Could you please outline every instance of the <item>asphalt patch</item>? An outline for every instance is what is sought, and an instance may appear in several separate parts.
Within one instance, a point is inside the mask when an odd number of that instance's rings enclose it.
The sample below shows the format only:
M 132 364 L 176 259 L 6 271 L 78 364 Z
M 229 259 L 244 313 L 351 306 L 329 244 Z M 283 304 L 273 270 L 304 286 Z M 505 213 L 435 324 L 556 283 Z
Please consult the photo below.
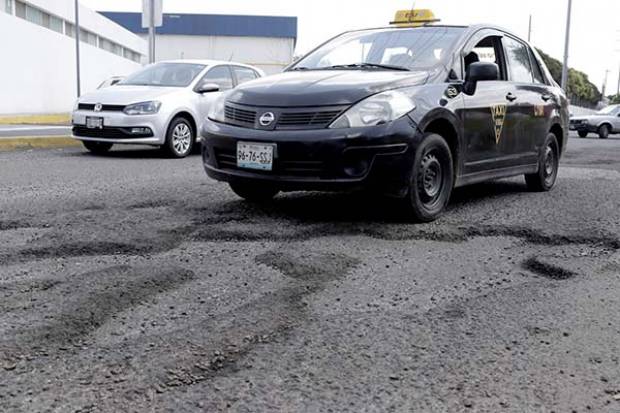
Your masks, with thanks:
M 566 280 L 572 278 L 577 275 L 575 272 L 547 263 L 541 261 L 535 257 L 531 257 L 523 263 L 523 268 L 534 273 L 549 279 L 556 280 Z

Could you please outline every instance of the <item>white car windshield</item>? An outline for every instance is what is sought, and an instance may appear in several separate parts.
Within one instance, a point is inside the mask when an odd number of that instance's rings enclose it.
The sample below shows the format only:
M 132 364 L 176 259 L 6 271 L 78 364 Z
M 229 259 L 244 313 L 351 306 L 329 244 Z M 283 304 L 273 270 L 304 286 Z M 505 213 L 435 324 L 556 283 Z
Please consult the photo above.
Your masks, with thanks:
M 614 115 L 620 108 L 620 106 L 609 106 L 605 108 L 596 113 L 598 114 L 601 115 Z
M 435 67 L 447 57 L 448 52 L 461 34 L 464 29 L 457 27 L 443 27 L 437 26 L 402 29 L 387 29 L 358 31 L 344 34 L 328 42 L 299 61 L 291 70 L 343 69 L 351 69 L 420 70 Z
M 125 85 L 153 86 L 168 87 L 186 87 L 205 69 L 206 65 L 183 63 L 159 63 L 149 66 L 129 76 L 118 84 Z

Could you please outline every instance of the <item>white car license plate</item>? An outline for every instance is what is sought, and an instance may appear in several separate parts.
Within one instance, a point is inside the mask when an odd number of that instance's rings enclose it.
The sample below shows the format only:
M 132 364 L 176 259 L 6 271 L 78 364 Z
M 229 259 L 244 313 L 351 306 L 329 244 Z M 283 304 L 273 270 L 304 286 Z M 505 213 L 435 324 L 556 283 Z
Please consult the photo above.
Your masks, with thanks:
M 102 129 L 103 127 L 103 119 L 105 118 L 99 117 L 86 117 L 86 127 L 89 129 Z
M 237 142 L 237 166 L 240 168 L 254 169 L 271 171 L 273 167 L 274 148 L 275 144 L 264 144 L 241 142 Z

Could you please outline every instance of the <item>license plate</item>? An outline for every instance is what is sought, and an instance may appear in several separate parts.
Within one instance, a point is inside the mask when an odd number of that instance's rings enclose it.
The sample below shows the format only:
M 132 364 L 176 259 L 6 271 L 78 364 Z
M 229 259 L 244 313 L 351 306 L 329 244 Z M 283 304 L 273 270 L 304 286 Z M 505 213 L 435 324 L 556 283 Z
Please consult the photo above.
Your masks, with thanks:
M 253 169 L 271 171 L 273 167 L 274 148 L 275 144 L 261 144 L 255 143 L 237 142 L 237 167 L 242 168 Z
M 103 119 L 105 118 L 99 117 L 86 117 L 86 127 L 90 129 L 102 129 L 103 127 Z

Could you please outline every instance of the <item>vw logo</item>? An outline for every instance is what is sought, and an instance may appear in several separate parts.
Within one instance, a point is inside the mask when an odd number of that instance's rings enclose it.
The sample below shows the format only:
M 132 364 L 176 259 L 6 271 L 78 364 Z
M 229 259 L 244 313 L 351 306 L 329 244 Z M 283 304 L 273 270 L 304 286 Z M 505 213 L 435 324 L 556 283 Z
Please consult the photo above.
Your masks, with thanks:
M 270 112 L 266 112 L 260 116 L 259 121 L 260 125 L 265 127 L 270 125 L 275 121 L 275 117 L 274 113 Z
M 102 109 L 102 105 L 101 103 L 97 103 L 96 105 L 95 103 L 94 110 L 96 112 L 100 112 Z

